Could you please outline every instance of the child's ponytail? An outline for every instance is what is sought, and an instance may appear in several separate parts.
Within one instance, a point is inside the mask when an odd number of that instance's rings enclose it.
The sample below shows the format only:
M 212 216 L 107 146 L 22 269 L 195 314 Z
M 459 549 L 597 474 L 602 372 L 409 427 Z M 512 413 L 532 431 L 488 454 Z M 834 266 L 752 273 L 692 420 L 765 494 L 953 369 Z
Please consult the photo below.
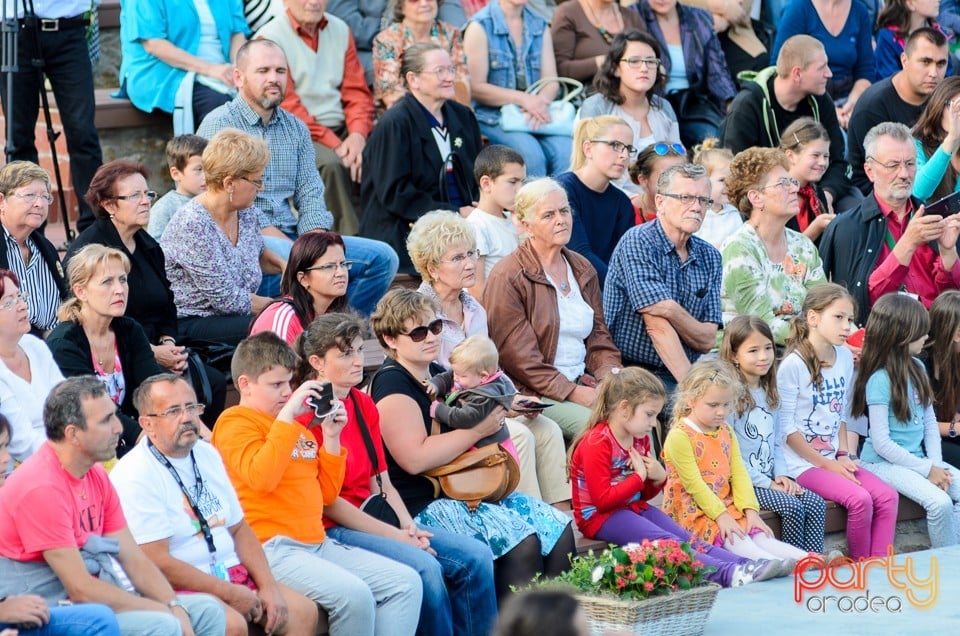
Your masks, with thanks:
M 836 301 L 844 299 L 849 300 L 856 310 L 854 299 L 843 286 L 833 283 L 822 283 L 809 289 L 799 315 L 793 318 L 790 324 L 790 330 L 786 343 L 786 356 L 795 351 L 801 358 L 810 373 L 810 382 L 814 387 L 819 386 L 822 381 L 822 364 L 810 339 L 810 327 L 807 320 L 809 312 L 822 313 Z

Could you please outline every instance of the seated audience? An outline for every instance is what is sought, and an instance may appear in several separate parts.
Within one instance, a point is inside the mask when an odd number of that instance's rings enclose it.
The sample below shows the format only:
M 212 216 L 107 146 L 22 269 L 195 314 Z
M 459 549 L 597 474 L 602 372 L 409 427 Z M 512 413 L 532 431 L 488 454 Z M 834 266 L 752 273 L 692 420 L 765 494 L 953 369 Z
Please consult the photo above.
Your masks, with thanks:
M 725 242 L 722 248 L 723 273 L 721 286 L 721 305 L 724 323 L 739 315 L 756 315 L 769 324 L 776 344 L 783 347 L 789 333 L 791 319 L 799 313 L 808 288 L 826 281 L 816 246 L 804 235 L 787 227 L 787 223 L 798 215 L 798 183 L 787 171 L 788 162 L 779 149 L 754 148 L 743 151 L 734 157 L 727 182 L 729 198 L 746 217 L 746 223 Z
M 705 212 L 700 228 L 694 234 L 719 249 L 725 240 L 742 226 L 744 221 L 740 211 L 729 201 L 726 183 L 730 173 L 730 164 L 734 156 L 728 149 L 719 147 L 717 138 L 709 138 L 694 148 L 694 154 L 692 163 L 703 166 L 711 183 L 710 197 L 714 202 Z
M 11 270 L 0 270 L 0 417 L 7 433 L 4 449 L 20 464 L 38 450 L 46 440 L 43 424 L 43 405 L 50 390 L 65 378 L 44 341 L 31 334 L 28 312 L 29 296 L 20 290 L 18 277 Z M 7 470 L 7 459 L 0 462 L 0 483 Z
M 202 163 L 202 154 L 207 144 L 207 140 L 197 135 L 188 134 L 176 136 L 168 141 L 165 151 L 170 176 L 176 187 L 162 196 L 152 205 L 147 230 L 155 240 L 159 241 L 168 223 L 177 210 L 206 189 Z
M 357 234 L 359 223 L 354 205 L 362 172 L 362 152 L 374 123 L 373 97 L 368 87 L 348 25 L 337 17 L 326 13 L 324 5 L 310 0 L 285 0 L 286 11 L 259 29 L 255 36 L 270 39 L 282 44 L 289 63 L 286 89 L 280 106 L 306 123 L 314 146 L 316 166 L 323 182 L 326 206 L 334 216 L 333 230 L 350 235 Z
M 830 223 L 822 236 L 819 249 L 825 274 L 832 281 L 844 285 L 853 297 L 856 305 L 856 324 L 865 324 L 871 305 L 881 296 L 889 292 L 902 291 L 917 295 L 927 308 L 943 290 L 957 288 L 960 283 L 960 268 L 956 268 L 957 258 L 956 244 L 960 222 L 956 216 L 944 218 L 938 215 L 915 214 L 922 204 L 910 196 L 917 169 L 916 151 L 909 129 L 901 123 L 888 122 L 877 125 L 867 133 L 864 143 L 866 157 L 865 172 L 874 185 L 873 193 L 857 207 L 839 215 Z
M 187 351 L 177 343 L 179 331 L 173 292 L 165 270 L 165 256 L 159 244 L 145 229 L 152 212 L 150 204 L 157 194 L 147 188 L 148 171 L 142 164 L 127 160 L 114 160 L 98 168 L 86 197 L 97 220 L 72 241 L 63 262 L 68 266 L 70 258 L 86 245 L 95 243 L 120 250 L 130 260 L 128 309 L 126 315 L 139 323 L 146 335 L 157 363 L 166 370 L 179 374 L 187 372 Z M 212 426 L 223 407 L 227 383 L 222 373 L 208 365 L 206 371 L 211 383 L 212 399 L 205 422 Z
M 836 115 L 841 127 L 847 128 L 852 111 L 862 93 L 872 84 L 876 75 L 874 52 L 872 45 L 873 28 L 871 18 L 863 2 L 856 0 L 792 0 L 786 5 L 782 18 L 778 23 L 776 37 L 771 51 L 770 64 L 779 64 L 779 54 L 782 48 L 791 37 L 800 34 L 806 35 L 821 43 L 827 58 L 831 75 L 827 83 L 826 91 L 836 106 Z
M 480 191 L 479 202 L 466 219 L 473 229 L 478 253 L 474 284 L 468 290 L 474 298 L 482 297 L 486 279 L 494 266 L 517 247 L 520 241 L 517 227 L 513 219 L 516 195 L 526 179 L 525 159 L 518 153 L 507 146 L 491 144 L 487 146 L 478 154 L 474 164 L 474 175 Z
M 830 156 L 830 139 L 825 128 L 812 118 L 800 118 L 791 123 L 785 130 L 779 146 L 786 159 L 789 176 L 798 183 L 798 211 L 796 216 L 787 222 L 787 228 L 800 232 L 817 245 L 824 230 L 835 217 L 828 204 L 826 196 L 819 183 L 829 164 Z
M 873 84 L 864 92 L 854 108 L 848 128 L 847 149 L 846 158 L 852 169 L 852 182 L 865 195 L 869 194 L 872 186 L 864 171 L 863 139 L 868 131 L 877 124 L 887 121 L 899 122 L 912 127 L 919 117 L 927 99 L 944 78 L 950 54 L 946 38 L 938 31 L 928 28 L 920 28 L 909 35 L 900 58 L 904 69 Z
M 955 164 L 958 163 L 957 153 L 960 148 L 960 100 L 956 99 L 960 92 L 960 77 L 951 77 L 943 80 L 929 97 L 912 131 L 916 148 L 916 175 L 913 187 L 913 195 L 922 201 L 934 202 L 960 189 L 960 182 Z
M 329 312 L 343 312 L 346 308 L 346 293 L 352 262 L 345 259 L 343 238 L 333 232 L 315 230 L 301 235 L 294 243 L 281 283 L 281 298 L 273 301 L 257 316 L 250 330 L 250 335 L 267 330 L 271 330 L 293 346 L 297 338 L 316 317 Z
M 528 176 L 537 177 L 559 174 L 567 169 L 570 160 L 571 134 L 539 134 L 538 127 L 551 122 L 550 103 L 558 94 L 559 88 L 556 83 L 546 84 L 536 95 L 525 91 L 541 78 L 552 78 L 558 76 L 551 34 L 544 19 L 532 11 L 525 0 L 493 0 L 472 17 L 464 32 L 464 44 L 470 76 L 474 108 L 481 132 L 493 143 L 507 145 L 526 157 Z M 507 131 L 502 127 L 500 107 L 511 103 L 524 111 L 530 132 Z
M 68 599 L 75 608 L 85 608 L 90 603 L 102 603 L 114 611 L 121 635 L 132 636 L 146 633 L 167 636 L 195 633 L 199 636 L 218 636 L 225 633 L 225 614 L 217 600 L 205 594 L 176 594 L 159 569 L 149 560 L 131 538 L 118 497 L 101 463 L 115 457 L 115 441 L 123 429 L 116 416 L 116 407 L 102 382 L 90 376 L 67 379 L 54 388 L 45 404 L 44 422 L 49 442 L 13 472 L 0 492 L 0 596 L 9 597 L 29 589 L 53 607 Z
M 461 23 L 456 26 L 439 20 L 437 15 L 445 3 L 435 0 L 429 0 L 426 9 L 420 0 L 398 0 L 393 5 L 392 23 L 373 37 L 373 93 L 377 115 L 382 116 L 383 112 L 404 97 L 406 89 L 400 70 L 404 50 L 418 42 L 434 42 L 446 50 L 455 69 L 454 82 L 456 101 L 470 107 L 470 80 L 463 47 Z
M 913 2 L 909 0 L 888 0 L 883 6 L 876 19 L 877 26 L 875 54 L 875 75 L 878 80 L 892 76 L 903 68 L 902 59 L 908 37 L 921 28 L 929 29 L 945 36 L 944 32 L 935 20 L 938 14 L 938 4 L 931 3 Z M 952 76 L 952 60 L 948 55 L 946 73 Z
M 64 376 L 92 375 L 104 384 L 110 397 L 119 408 L 118 414 L 124 430 L 117 447 L 117 455 L 122 456 L 135 445 L 141 432 L 136 408 L 133 402 L 133 392 L 145 379 L 162 371 L 151 349 L 143 329 L 135 320 L 124 315 L 128 303 L 130 260 L 122 251 L 99 244 L 90 244 L 74 255 L 67 270 L 72 296 L 61 306 L 58 316 L 61 322 L 48 337 L 47 343 L 57 364 Z
M 297 341 L 300 360 L 298 380 L 314 379 L 331 383 L 335 397 L 346 405 L 347 423 L 341 435 L 341 442 L 347 451 L 344 482 L 338 497 L 324 511 L 328 537 L 341 543 L 381 554 L 416 569 L 423 584 L 423 598 L 418 633 L 433 635 L 457 633 L 487 634 L 497 614 L 493 572 L 493 556 L 487 545 L 477 539 L 437 527 L 426 529 L 418 526 L 390 479 L 380 431 L 380 415 L 371 397 L 356 388 L 363 378 L 363 334 L 366 329 L 357 319 L 343 314 L 332 313 L 321 316 L 310 325 L 309 332 Z M 376 515 L 367 510 L 367 499 L 382 497 L 388 509 Z
M 243 516 L 243 512 L 218 452 L 199 436 L 199 416 L 204 410 L 188 382 L 176 374 L 162 374 L 146 379 L 133 394 L 145 436 L 110 472 L 110 480 L 116 490 L 134 540 L 176 590 L 206 593 L 219 599 L 226 614 L 227 632 L 229 636 L 246 636 L 249 626 L 258 625 L 271 634 L 315 636 L 318 617 L 316 604 L 275 580 L 258 540 Z
M 956 468 L 960 468 L 960 292 L 951 289 L 940 294 L 932 303 L 929 312 L 930 326 L 929 337 L 921 354 L 933 390 L 933 406 L 939 425 L 943 459 Z
M 681 144 L 677 143 L 657 142 L 640 150 L 637 157 L 629 167 L 630 180 L 637 188 L 636 194 L 630 195 L 636 209 L 635 222 L 639 224 L 655 219 L 657 214 L 655 199 L 660 174 L 672 166 L 687 163 L 687 149 Z
M 160 242 L 166 257 L 166 274 L 173 292 L 178 314 L 179 334 L 183 340 L 209 340 L 235 345 L 246 335 L 252 316 L 265 308 L 272 300 L 256 294 L 261 281 L 261 270 L 271 273 L 281 273 L 286 262 L 265 247 L 259 226 L 255 197 L 264 186 L 264 170 L 270 158 L 266 141 L 229 128 L 215 135 L 203 152 L 203 167 L 208 189 L 183 206 L 168 225 Z
M 681 138 L 685 145 L 692 146 L 709 137 L 716 137 L 728 105 L 737 93 L 726 63 L 725 57 L 713 28 L 713 19 L 709 12 L 670 0 L 657 1 L 641 0 L 636 6 L 642 17 L 650 34 L 658 40 L 665 51 L 660 63 L 666 80 L 664 90 L 678 118 Z
M 221 455 L 248 522 L 264 548 L 274 578 L 316 602 L 329 613 L 331 633 L 372 636 L 387 627 L 397 633 L 413 633 L 420 613 L 422 588 L 417 572 L 384 556 L 326 539 L 323 509 L 334 502 L 340 492 L 345 475 L 346 450 L 340 444 L 340 434 L 347 422 L 345 407 L 338 399 L 333 404 L 336 408 L 320 417 L 304 418 L 305 424 L 296 419 L 312 411 L 307 399 L 321 399 L 321 382 L 309 379 L 293 392 L 290 383 L 299 358 L 289 346 L 273 332 L 262 332 L 242 341 L 232 359 L 232 374 L 241 396 L 239 405 L 227 409 L 219 418 L 212 441 Z
M 414 274 L 414 268 L 407 255 L 405 242 L 412 223 L 430 210 L 443 209 L 465 211 L 476 198 L 476 184 L 473 178 L 473 161 L 482 146 L 476 119 L 470 109 L 453 101 L 455 70 L 447 53 L 440 45 L 429 42 L 414 44 L 405 51 L 401 63 L 401 73 L 409 91 L 378 123 L 364 151 L 367 172 L 376 176 L 362 182 L 363 208 L 361 234 L 381 240 L 392 246 L 399 256 L 401 273 Z
M 784 43 L 779 52 L 776 65 L 761 72 L 738 93 L 720 130 L 720 144 L 736 154 L 753 146 L 778 148 L 784 129 L 800 117 L 812 117 L 826 128 L 831 139 L 830 162 L 822 181 L 830 209 L 845 210 L 839 201 L 853 190 L 846 175 L 848 166 L 844 158 L 844 138 L 833 102 L 826 92 L 827 82 L 832 75 L 823 44 L 809 35 L 796 35 Z
M 639 151 L 661 140 L 671 143 L 680 144 L 680 134 L 676 115 L 670 102 L 657 93 L 662 89 L 665 82 L 661 61 L 662 55 L 660 43 L 647 33 L 635 30 L 630 30 L 616 36 L 613 41 L 595 80 L 597 93 L 587 98 L 581 107 L 578 117 L 587 118 L 602 115 L 612 115 L 622 118 L 630 127 L 633 134 L 632 145 Z M 635 205 L 639 198 L 640 187 L 630 181 L 628 173 L 615 183 L 632 197 Z
M 492 270 L 484 291 L 483 302 L 488 311 L 489 335 L 497 345 L 503 369 L 516 383 L 521 392 L 538 396 L 553 405 L 542 413 L 559 424 L 566 438 L 573 438 L 583 429 L 596 398 L 596 382 L 621 364 L 620 354 L 605 324 L 598 274 L 587 259 L 566 248 L 571 236 L 572 215 L 565 191 L 559 183 L 550 179 L 540 179 L 527 184 L 518 192 L 515 213 L 528 238 Z
M 122 60 L 119 79 L 122 89 L 136 107 L 145 112 L 157 110 L 175 114 L 175 133 L 192 133 L 207 114 L 215 108 L 231 99 L 234 86 L 233 59 L 250 32 L 243 14 L 242 2 L 238 0 L 211 3 L 200 0 L 132 0 L 125 3 L 120 19 Z
M 385 295 L 371 319 L 372 326 L 388 357 L 371 382 L 370 393 L 382 415 L 381 429 L 391 480 L 416 524 L 429 530 L 434 527 L 481 540 L 489 546 L 494 556 L 494 579 L 498 597 L 501 601 L 511 594 L 511 586 L 526 585 L 537 572 L 549 578 L 569 569 L 569 560 L 575 546 L 569 517 L 555 507 L 515 491 L 498 503 L 481 502 L 473 513 L 465 502 L 440 496 L 422 472 L 444 465 L 472 447 L 478 440 L 497 431 L 503 426 L 504 410 L 498 407 L 477 427 L 430 436 L 430 400 L 419 379 L 441 369 L 431 364 L 439 348 L 439 333 L 431 332 L 431 325 L 437 320 L 435 303 L 425 296 L 408 289 L 393 289 Z
M 569 248 L 588 259 L 597 272 L 602 288 L 610 255 L 622 235 L 634 225 L 634 210 L 629 198 L 614 184 L 627 175 L 629 162 L 638 151 L 632 144 L 633 133 L 626 121 L 617 116 L 603 115 L 594 118 L 582 119 L 576 125 L 570 171 L 556 177 L 566 193 L 572 213 L 573 222 Z
M 14 272 L 20 282 L 19 287 L 32 299 L 28 304 L 31 333 L 42 338 L 57 324 L 57 309 L 68 294 L 68 287 L 64 278 L 57 249 L 43 234 L 42 227 L 46 221 L 52 201 L 50 179 L 46 171 L 35 163 L 24 161 L 13 161 L 0 168 L 0 225 L 3 229 L 4 247 L 0 252 L 0 268 Z
M 417 291 L 439 305 L 438 318 L 441 322 L 440 345 L 433 361 L 445 370 L 451 369 L 452 350 L 470 336 L 488 336 L 488 316 L 482 305 L 465 290 L 472 287 L 478 265 L 475 260 L 477 252 L 471 224 L 456 215 L 438 211 L 423 216 L 414 226 L 408 238 L 408 253 L 423 281 Z M 556 423 L 547 416 L 534 413 L 510 412 L 505 424 L 516 448 L 520 467 L 520 480 L 517 491 L 551 503 L 568 500 L 571 495 L 563 468 L 565 451 L 562 432 Z
M 709 243 L 693 235 L 700 227 L 704 210 L 712 206 L 711 185 L 703 166 L 681 163 L 665 170 L 659 175 L 655 200 L 657 219 L 633 228 L 624 235 L 613 253 L 603 294 L 603 310 L 613 341 L 621 352 L 626 365 L 645 367 L 665 383 L 668 395 L 697 359 L 715 347 L 718 327 L 722 324 L 720 301 L 721 277 L 721 255 Z
M 587 85 L 591 84 L 599 72 L 617 35 L 630 32 L 644 32 L 646 29 L 641 18 L 635 11 L 622 9 L 616 0 L 579 0 L 560 4 L 549 23 L 553 42 L 558 75 L 575 79 Z

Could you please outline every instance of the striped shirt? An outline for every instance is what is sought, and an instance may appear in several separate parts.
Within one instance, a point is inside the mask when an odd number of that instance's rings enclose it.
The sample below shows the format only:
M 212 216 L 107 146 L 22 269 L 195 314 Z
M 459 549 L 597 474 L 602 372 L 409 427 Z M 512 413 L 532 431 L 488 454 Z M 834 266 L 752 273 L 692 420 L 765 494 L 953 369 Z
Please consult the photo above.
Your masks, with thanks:
M 250 331 L 250 335 L 265 331 L 272 331 L 282 338 L 293 347 L 297 337 L 304 329 L 291 303 L 278 300 L 271 304 L 258 315 Z
M 323 183 L 316 168 L 314 147 L 307 127 L 300 119 L 278 107 L 266 125 L 240 94 L 231 101 L 219 107 L 206 116 L 198 129 L 197 134 L 208 139 L 224 128 L 235 128 L 266 141 L 270 152 L 270 160 L 263 174 L 264 190 L 257 194 L 254 205 L 259 211 L 260 228 L 276 227 L 289 236 L 295 236 L 314 229 L 331 229 L 334 220 L 325 203 Z
M 4 226 L 3 228 L 10 270 L 14 272 L 20 281 L 20 290 L 29 294 L 28 313 L 30 324 L 42 331 L 49 331 L 58 324 L 57 311 L 60 305 L 60 291 L 51 272 L 32 238 L 27 236 L 26 244 L 30 252 L 29 264 L 24 263 L 19 244 Z

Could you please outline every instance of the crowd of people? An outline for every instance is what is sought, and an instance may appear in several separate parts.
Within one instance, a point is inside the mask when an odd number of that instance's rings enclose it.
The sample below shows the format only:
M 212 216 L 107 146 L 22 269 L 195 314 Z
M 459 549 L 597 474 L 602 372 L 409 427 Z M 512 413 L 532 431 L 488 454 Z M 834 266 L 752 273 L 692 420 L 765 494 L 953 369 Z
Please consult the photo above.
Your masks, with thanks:
M 893 543 L 900 496 L 925 508 L 932 547 L 960 544 L 960 280 L 957 205 L 940 201 L 960 190 L 960 105 L 949 41 L 958 18 L 893 0 L 877 14 L 861 0 L 791 0 L 776 7 L 651 0 L 630 7 L 606 0 L 362 3 L 286 0 L 264 13 L 239 1 L 133 0 L 121 12 L 122 88 L 136 107 L 173 113 L 176 133 L 165 149 L 175 189 L 159 197 L 143 164 L 125 158 L 104 163 L 91 149 L 81 106 L 66 122 L 75 186 L 84 201 L 82 231 L 62 257 L 43 234 L 54 187 L 16 127 L 14 158 L 0 172 L 0 558 L 0 634 L 245 634 L 251 624 L 273 634 L 486 634 L 518 630 L 514 589 L 565 572 L 576 549 L 574 532 L 612 543 L 691 537 L 713 581 L 729 588 L 789 575 L 808 554 L 823 556 L 827 500 L 846 508 L 847 552 L 854 559 L 885 555 Z M 480 502 L 441 488 L 430 474 L 489 446 L 517 471 L 504 495 Z M 77 19 L 39 2 L 23 25 L 72 36 Z M 586 85 L 574 117 L 556 76 Z M 363 365 L 374 336 L 386 359 L 372 374 Z M 780 515 L 779 539 L 761 518 L 761 509 Z M 392 287 L 398 272 L 418 279 L 415 288 Z M 557 600 L 573 623 L 578 607 Z

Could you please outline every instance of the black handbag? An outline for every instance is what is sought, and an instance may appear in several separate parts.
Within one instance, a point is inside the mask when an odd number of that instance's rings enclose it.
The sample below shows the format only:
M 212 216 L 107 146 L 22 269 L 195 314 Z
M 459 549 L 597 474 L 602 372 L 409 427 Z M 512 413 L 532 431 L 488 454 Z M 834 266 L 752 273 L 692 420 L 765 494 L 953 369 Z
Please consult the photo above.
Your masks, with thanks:
M 198 353 L 191 349 L 187 349 L 187 369 L 185 374 L 186 378 L 193 387 L 199 402 L 205 405 L 210 405 L 212 401 L 212 386 L 204 362 Z
M 379 492 L 371 494 L 360 506 L 360 510 L 373 517 L 387 524 L 397 528 L 401 527 L 399 519 L 395 511 L 389 502 L 383 490 L 381 472 L 377 456 L 372 439 L 361 410 L 351 395 L 351 401 L 361 434 L 373 467 Z
M 719 129 L 724 118 L 724 114 L 718 105 L 711 100 L 708 96 L 692 89 L 687 89 L 668 94 L 667 98 L 673 107 L 679 122 L 692 121 L 704 122 Z

